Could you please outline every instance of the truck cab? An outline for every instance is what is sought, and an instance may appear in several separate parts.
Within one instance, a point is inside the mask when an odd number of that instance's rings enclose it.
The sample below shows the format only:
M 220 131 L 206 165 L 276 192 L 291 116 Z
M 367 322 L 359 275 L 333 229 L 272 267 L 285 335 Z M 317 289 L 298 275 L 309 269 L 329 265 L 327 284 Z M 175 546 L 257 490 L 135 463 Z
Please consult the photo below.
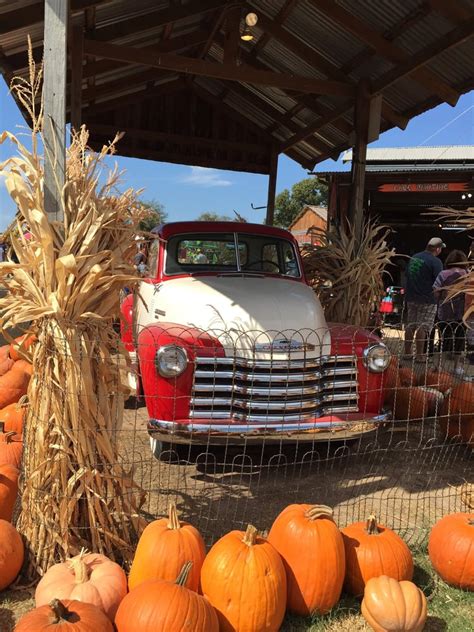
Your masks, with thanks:
M 388 418 L 382 409 L 384 373 L 390 363 L 390 353 L 379 339 L 364 329 L 345 325 L 327 323 L 319 300 L 306 282 L 297 242 L 288 231 L 274 227 L 240 222 L 175 222 L 156 228 L 149 249 L 146 278 L 141 281 L 137 292 L 122 302 L 123 340 L 131 356 L 148 412 L 148 428 L 154 453 L 158 456 L 163 443 L 211 445 L 215 444 L 296 441 L 322 441 L 355 438 L 373 431 Z

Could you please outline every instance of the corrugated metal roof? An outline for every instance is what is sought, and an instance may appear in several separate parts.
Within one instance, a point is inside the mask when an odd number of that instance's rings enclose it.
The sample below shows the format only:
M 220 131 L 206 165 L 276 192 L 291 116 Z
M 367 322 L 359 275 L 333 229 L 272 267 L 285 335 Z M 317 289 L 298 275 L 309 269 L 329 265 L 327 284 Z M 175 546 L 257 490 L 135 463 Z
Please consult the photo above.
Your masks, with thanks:
M 409 61 L 416 55 L 442 41 L 447 34 L 458 37 L 452 48 L 440 44 L 436 56 L 413 72 L 404 74 L 383 88 L 384 103 L 390 107 L 395 116 L 384 113 L 381 125 L 382 131 L 442 102 L 443 85 L 460 94 L 474 88 L 474 37 L 467 30 L 474 17 L 474 0 L 463 0 L 464 17 L 447 7 L 436 11 L 436 5 L 419 0 L 335 0 L 298 0 L 276 28 L 283 29 L 282 36 L 263 31 L 264 19 L 254 27 L 254 40 L 240 46 L 240 64 L 254 65 L 257 69 L 320 80 L 345 80 L 355 88 L 362 76 L 379 83 L 405 58 Z M 350 145 L 354 98 L 329 95 L 308 95 L 300 91 L 240 82 L 188 76 L 187 99 L 191 102 L 194 85 L 214 99 L 222 97 L 223 108 L 242 116 L 268 136 L 268 143 L 289 143 L 307 127 L 309 135 L 288 147 L 287 153 L 307 167 L 336 154 Z M 194 45 L 174 51 L 189 57 L 205 58 L 209 63 L 222 64 L 225 19 L 222 12 L 226 2 L 187 0 L 177 3 L 170 0 L 111 0 L 97 3 L 71 0 L 72 6 L 95 6 L 95 27 L 90 38 L 135 47 L 156 45 L 157 49 L 165 36 L 172 47 L 174 38 L 190 36 L 195 32 L 210 33 L 220 19 L 213 42 L 207 52 L 196 38 Z M 25 51 L 27 33 L 32 37 L 36 58 L 41 59 L 43 24 L 36 18 L 24 27 L 24 16 L 37 10 L 41 0 L 19 0 L 0 4 L 0 65 L 8 79 L 9 70 L 25 72 Z M 121 111 L 118 96 L 156 85 L 156 80 L 139 82 L 143 69 L 117 64 L 103 65 L 92 83 L 102 90 L 100 113 L 104 111 L 104 103 L 110 102 L 110 122 L 129 120 Z M 259 17 L 274 21 L 288 5 L 287 0 L 248 0 Z M 166 28 L 166 20 L 156 20 L 158 13 L 185 9 L 181 17 Z M 389 55 L 371 40 L 370 30 L 394 48 Z M 11 24 L 15 11 L 21 18 L 21 28 L 2 29 L 2 22 Z M 74 10 L 72 23 L 85 23 L 84 11 Z M 336 109 L 341 113 L 338 119 L 327 122 L 327 113 Z M 165 93 L 155 101 L 156 111 L 162 112 L 160 104 L 168 101 Z M 334 9 L 346 11 L 347 20 L 331 14 Z M 354 24 L 362 21 L 368 30 L 357 33 Z M 424 81 L 419 70 L 432 72 L 431 81 Z M 94 100 L 87 109 L 87 116 L 94 120 Z M 140 111 L 140 103 L 133 105 L 133 112 Z M 9 60 L 14 60 L 13 68 L 8 67 Z M 323 64 L 313 58 L 318 55 Z
M 447 146 L 394 147 L 382 148 L 369 148 L 367 151 L 367 163 L 382 162 L 408 162 L 427 161 L 444 163 L 448 161 L 474 161 L 474 145 L 449 145 Z M 348 162 L 352 160 L 352 149 L 344 153 L 343 158 L 343 162 Z

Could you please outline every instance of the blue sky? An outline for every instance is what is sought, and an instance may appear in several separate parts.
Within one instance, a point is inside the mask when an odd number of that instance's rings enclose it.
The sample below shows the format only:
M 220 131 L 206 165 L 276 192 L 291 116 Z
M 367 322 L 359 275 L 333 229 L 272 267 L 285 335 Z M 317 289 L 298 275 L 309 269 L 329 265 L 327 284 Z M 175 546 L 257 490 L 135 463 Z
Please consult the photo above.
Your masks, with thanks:
M 265 206 L 268 180 L 266 176 L 177 165 L 117 157 L 119 168 L 127 170 L 124 185 L 145 189 L 143 199 L 155 199 L 164 204 L 170 220 L 193 219 L 203 212 L 213 212 L 233 216 L 233 208 L 247 219 L 258 222 L 263 221 L 265 210 L 255 211 L 250 206 Z M 460 98 L 455 108 L 448 105 L 441 105 L 412 120 L 405 131 L 394 129 L 383 134 L 370 147 L 474 144 L 474 91 Z M 0 133 L 4 130 L 16 131 L 25 124 L 2 78 L 0 78 Z M 307 172 L 292 160 L 282 155 L 279 161 L 277 192 L 308 176 Z M 7 226 L 14 213 L 14 207 L 0 179 L 0 232 Z M 316 166 L 316 171 L 347 169 L 339 162 L 329 160 Z M 5 143 L 0 149 L 0 162 L 8 157 L 13 149 Z

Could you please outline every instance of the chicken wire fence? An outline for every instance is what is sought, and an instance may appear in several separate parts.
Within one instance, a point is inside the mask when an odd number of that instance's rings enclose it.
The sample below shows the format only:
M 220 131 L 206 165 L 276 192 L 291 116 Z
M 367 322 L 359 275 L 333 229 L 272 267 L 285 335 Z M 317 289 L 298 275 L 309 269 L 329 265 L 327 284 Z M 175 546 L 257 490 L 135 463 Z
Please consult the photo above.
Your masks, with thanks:
M 265 532 L 278 514 L 289 503 L 327 504 L 334 508 L 336 520 L 341 527 L 374 513 L 380 522 L 394 529 L 412 545 L 422 544 L 434 522 L 446 513 L 472 509 L 474 400 L 472 352 L 467 338 L 462 350 L 445 352 L 446 339 L 437 326 L 428 338 L 423 360 L 404 353 L 402 328 L 384 327 L 377 331 L 391 356 L 388 370 L 375 373 L 388 358 L 373 333 L 346 326 L 317 330 L 273 332 L 229 330 L 207 332 L 175 326 L 143 329 L 135 339 L 137 346 L 128 355 L 116 347 L 108 390 L 135 392 L 115 412 L 118 424 L 110 429 L 112 442 L 117 442 L 117 458 L 125 473 L 131 472 L 137 487 L 124 486 L 119 493 L 139 495 L 139 514 L 147 521 L 166 514 L 170 500 L 175 501 L 182 519 L 198 527 L 209 545 L 227 531 L 251 523 Z M 87 481 L 79 472 L 66 486 L 72 499 Z M 102 490 L 90 488 L 88 492 L 107 512 L 111 501 Z M 68 352 L 60 340 L 50 351 L 51 356 Z M 46 520 L 34 505 L 27 510 L 40 521 Z M 39 394 L 48 387 L 38 375 L 36 385 Z M 64 400 L 71 396 L 64 381 Z M 464 374 L 454 372 L 455 367 L 463 366 Z M 440 365 L 440 372 L 434 372 L 431 364 Z M 29 416 L 30 426 L 40 421 Z M 62 459 L 59 447 L 54 459 Z M 72 525 L 80 533 L 81 525 Z

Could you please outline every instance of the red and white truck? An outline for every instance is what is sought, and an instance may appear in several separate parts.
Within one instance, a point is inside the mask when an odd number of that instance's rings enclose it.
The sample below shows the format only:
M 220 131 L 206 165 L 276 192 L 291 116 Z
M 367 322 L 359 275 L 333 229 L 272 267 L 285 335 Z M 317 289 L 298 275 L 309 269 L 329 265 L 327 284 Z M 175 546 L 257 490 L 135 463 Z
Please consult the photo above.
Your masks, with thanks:
M 390 362 L 389 351 L 379 338 L 359 327 L 327 323 L 319 300 L 305 280 L 297 242 L 288 231 L 270 226 L 232 222 L 175 222 L 158 227 L 149 249 L 146 275 L 135 295 L 130 295 L 122 304 L 123 340 L 131 356 L 138 380 L 138 388 L 146 403 L 149 418 L 148 427 L 153 451 L 158 457 L 164 443 L 205 445 L 209 444 L 296 441 L 314 441 L 356 438 L 373 431 L 389 417 L 382 408 L 384 374 Z

